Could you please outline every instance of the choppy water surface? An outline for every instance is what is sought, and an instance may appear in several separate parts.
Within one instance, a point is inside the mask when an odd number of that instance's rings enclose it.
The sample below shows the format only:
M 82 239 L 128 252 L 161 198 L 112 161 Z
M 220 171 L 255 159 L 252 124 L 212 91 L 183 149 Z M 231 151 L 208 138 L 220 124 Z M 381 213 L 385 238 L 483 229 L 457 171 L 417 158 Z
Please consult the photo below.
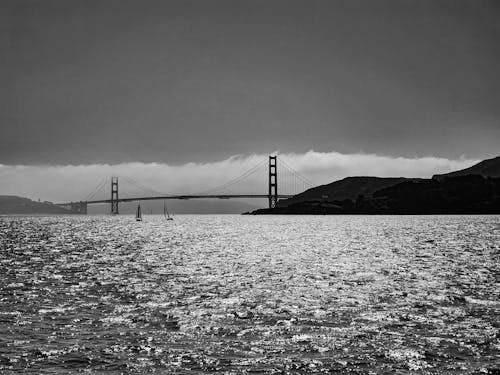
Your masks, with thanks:
M 385 216 L 274 217 L 232 216 L 179 216 L 172 222 L 148 215 L 140 224 L 130 217 L 6 217 L 0 218 L 0 372 L 66 373 L 81 372 L 196 374 L 214 372 L 230 374 L 249 373 L 437 373 L 447 374 L 498 373 L 500 348 L 500 287 L 500 217 L 496 216 Z

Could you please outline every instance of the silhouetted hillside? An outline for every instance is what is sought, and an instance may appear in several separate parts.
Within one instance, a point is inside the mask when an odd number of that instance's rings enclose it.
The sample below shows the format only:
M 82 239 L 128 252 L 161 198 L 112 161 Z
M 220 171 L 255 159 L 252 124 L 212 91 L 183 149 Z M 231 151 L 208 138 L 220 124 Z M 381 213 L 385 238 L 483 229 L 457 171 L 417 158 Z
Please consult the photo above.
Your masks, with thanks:
M 302 202 L 313 201 L 323 201 L 327 202 L 340 201 L 347 199 L 355 200 L 360 195 L 370 197 L 374 192 L 383 188 L 395 185 L 408 179 L 400 177 L 389 178 L 371 177 L 348 177 L 341 180 L 309 189 L 291 198 L 278 201 L 278 207 L 285 207 Z
M 434 174 L 433 179 L 441 179 L 447 177 L 452 177 L 470 175 L 479 175 L 487 177 L 500 177 L 500 156 L 490 159 L 484 160 L 468 168 L 461 170 L 445 174 L 435 175 Z
M 17 196 L 2 195 L 0 198 L 0 214 L 66 214 L 70 214 L 71 212 L 53 204 L 50 202 L 39 202 L 30 200 L 30 199 Z
M 398 184 L 378 190 L 369 198 L 359 196 L 356 200 L 348 199 L 332 201 L 315 200 L 299 202 L 286 207 L 278 207 L 274 209 L 256 210 L 253 214 L 500 214 L 500 178 L 486 177 L 475 175 L 468 175 L 438 179 L 428 179 L 403 181 Z
M 500 213 L 500 178 L 485 177 L 477 175 L 465 175 L 467 176 L 447 177 L 439 180 L 435 179 L 423 180 L 416 182 L 404 182 L 397 185 L 380 190 L 375 193 L 373 202 L 366 202 L 365 207 L 369 209 L 371 203 L 377 212 L 396 213 L 430 214 L 461 213 Z

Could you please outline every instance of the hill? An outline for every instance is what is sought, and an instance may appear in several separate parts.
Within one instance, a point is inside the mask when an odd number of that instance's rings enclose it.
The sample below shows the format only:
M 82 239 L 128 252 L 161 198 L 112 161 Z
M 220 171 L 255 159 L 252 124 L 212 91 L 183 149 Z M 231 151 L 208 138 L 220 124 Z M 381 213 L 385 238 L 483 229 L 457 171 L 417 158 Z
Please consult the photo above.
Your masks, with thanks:
M 470 175 L 479 175 L 487 177 L 500 177 L 500 156 L 493 158 L 484 160 L 468 168 L 461 170 L 452 172 L 445 174 L 434 175 L 432 178 L 435 179 L 441 179 L 447 177 L 452 177 Z
M 485 214 L 500 213 L 500 178 L 488 177 L 477 175 L 465 175 L 463 176 L 447 177 L 440 179 L 428 179 L 415 182 L 405 182 L 377 191 L 372 202 L 365 202 L 362 208 L 370 210 L 370 205 L 378 213 L 409 214 Z
M 299 202 L 288 206 L 254 211 L 253 214 L 500 214 L 500 178 L 486 177 L 475 175 L 465 175 L 467 176 L 448 177 L 440 179 L 407 180 L 395 185 L 378 190 L 370 198 L 359 197 L 355 200 L 347 199 L 327 202 L 320 200 Z
M 31 200 L 27 198 L 17 196 L 5 195 L 0 195 L 0 214 L 6 215 L 13 214 L 68 214 L 72 213 L 67 210 L 55 205 L 50 202 L 39 202 Z
M 279 201 L 277 207 L 285 207 L 302 202 L 313 201 L 322 201 L 326 202 L 341 201 L 346 199 L 355 200 L 361 195 L 365 197 L 370 197 L 374 192 L 387 187 L 395 185 L 408 179 L 401 177 L 382 178 L 378 177 L 362 177 L 348 177 L 341 180 L 332 182 L 332 183 L 315 187 L 307 190 L 291 198 Z

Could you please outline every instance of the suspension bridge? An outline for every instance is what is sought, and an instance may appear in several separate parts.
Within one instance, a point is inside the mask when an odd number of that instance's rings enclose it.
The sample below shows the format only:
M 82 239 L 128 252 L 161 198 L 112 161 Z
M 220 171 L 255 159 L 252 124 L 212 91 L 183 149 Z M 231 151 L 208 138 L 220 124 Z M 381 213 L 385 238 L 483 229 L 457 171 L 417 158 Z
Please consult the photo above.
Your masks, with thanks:
M 119 203 L 139 201 L 158 200 L 169 200 L 174 199 L 178 200 L 201 199 L 267 199 L 269 208 L 274 208 L 279 199 L 289 198 L 313 186 L 313 183 L 290 166 L 283 160 L 278 161 L 278 156 L 269 156 L 269 158 L 261 161 L 254 166 L 238 176 L 221 185 L 216 186 L 207 190 L 191 194 L 169 194 L 151 189 L 143 185 L 139 182 L 129 177 L 121 177 L 122 180 L 140 190 L 144 194 L 123 197 L 119 195 L 118 177 L 111 177 L 111 193 L 109 198 L 95 199 L 106 185 L 106 181 L 102 181 L 86 198 L 80 201 L 60 203 L 56 204 L 66 209 L 73 213 L 86 214 L 88 204 L 110 204 L 110 214 L 119 214 Z M 261 183 L 267 181 L 267 186 Z M 278 185 L 278 175 L 280 176 Z

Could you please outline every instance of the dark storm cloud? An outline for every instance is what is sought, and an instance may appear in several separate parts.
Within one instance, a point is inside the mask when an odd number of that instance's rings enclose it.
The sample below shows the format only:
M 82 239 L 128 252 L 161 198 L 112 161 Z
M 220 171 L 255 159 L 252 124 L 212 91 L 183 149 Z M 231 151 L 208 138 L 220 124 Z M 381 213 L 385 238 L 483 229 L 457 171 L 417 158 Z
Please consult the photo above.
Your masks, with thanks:
M 267 0 L 189 1 L 33 1 L 17 0 L 1 2 L 0 163 L 7 164 L 130 162 L 135 161 L 183 162 L 194 160 L 213 160 L 233 154 L 273 151 L 303 152 L 312 149 L 320 151 L 366 152 L 409 156 L 430 154 L 454 158 L 463 154 L 477 159 L 497 154 L 500 135 L 500 7 L 498 1 L 404 1 L 271 1 Z

